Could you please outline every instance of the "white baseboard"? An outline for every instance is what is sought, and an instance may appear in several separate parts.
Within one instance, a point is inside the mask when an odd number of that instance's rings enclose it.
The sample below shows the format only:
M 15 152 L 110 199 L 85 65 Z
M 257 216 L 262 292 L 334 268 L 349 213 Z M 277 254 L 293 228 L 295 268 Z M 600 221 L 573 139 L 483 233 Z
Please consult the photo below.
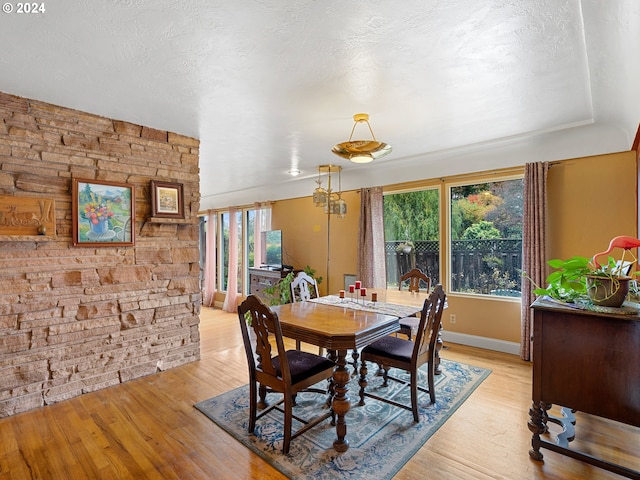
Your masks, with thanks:
M 492 338 L 477 336 L 443 330 L 442 334 L 444 343 L 448 341 L 459 344 L 481 348 L 510 354 L 519 355 L 520 351 L 520 344 L 515 342 L 510 342 Z

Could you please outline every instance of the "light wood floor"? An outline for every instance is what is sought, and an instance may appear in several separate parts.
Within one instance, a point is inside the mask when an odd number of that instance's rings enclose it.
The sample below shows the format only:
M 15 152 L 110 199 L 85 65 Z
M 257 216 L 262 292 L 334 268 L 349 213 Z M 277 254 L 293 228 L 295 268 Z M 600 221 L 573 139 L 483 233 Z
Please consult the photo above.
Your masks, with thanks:
M 0 420 L 0 479 L 181 479 L 279 479 L 283 476 L 224 432 L 194 408 L 193 404 L 246 383 L 248 378 L 237 317 L 219 310 L 203 309 L 201 317 L 201 360 L 187 365 L 29 412 Z M 443 357 L 492 369 L 492 373 L 460 408 L 398 473 L 396 479 L 615 479 L 621 477 L 543 449 L 545 463 L 529 460 L 530 435 L 527 425 L 531 394 L 531 367 L 514 356 L 451 344 L 443 352 Z M 607 421 L 579 418 L 579 434 L 585 435 L 580 447 L 639 470 L 640 428 L 615 428 Z

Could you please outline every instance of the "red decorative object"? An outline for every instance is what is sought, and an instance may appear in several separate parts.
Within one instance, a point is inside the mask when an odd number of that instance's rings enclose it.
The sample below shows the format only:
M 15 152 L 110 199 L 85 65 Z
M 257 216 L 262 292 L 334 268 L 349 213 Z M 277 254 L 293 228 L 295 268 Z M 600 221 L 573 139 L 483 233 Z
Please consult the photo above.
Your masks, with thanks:
M 597 257 L 608 254 L 615 248 L 621 248 L 625 250 L 629 250 L 640 247 L 640 240 L 629 236 L 618 236 L 613 238 L 610 242 L 608 249 L 602 252 L 596 254 L 592 257 L 592 261 L 596 268 L 600 268 L 600 265 L 597 261 Z
M 353 285 L 349 285 L 349 293 L 351 293 L 351 294 L 355 293 L 355 286 Z
M 355 282 L 355 289 L 360 289 L 362 285 L 361 281 L 357 280 Z
M 342 299 L 346 298 L 345 297 L 345 290 L 340 290 L 339 293 L 339 297 Z
M 366 288 L 361 288 L 360 291 L 360 295 L 363 297 L 367 296 L 366 295 Z

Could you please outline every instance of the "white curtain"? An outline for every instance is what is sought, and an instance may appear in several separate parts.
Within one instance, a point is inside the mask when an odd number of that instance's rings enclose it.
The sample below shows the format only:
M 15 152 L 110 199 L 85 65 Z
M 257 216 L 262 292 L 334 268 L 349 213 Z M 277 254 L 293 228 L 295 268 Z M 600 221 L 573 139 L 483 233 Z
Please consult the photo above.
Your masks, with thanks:
M 229 208 L 229 251 L 227 289 L 226 297 L 223 306 L 223 310 L 230 312 L 237 312 L 238 288 L 238 280 L 237 276 L 238 272 L 238 237 L 237 210 L 234 208 Z
M 358 277 L 365 286 L 373 288 L 386 288 L 386 276 L 384 230 L 383 205 L 383 187 L 373 187 L 361 189 L 361 202 L 359 238 Z
M 216 259 L 216 226 L 217 218 L 216 213 L 212 210 L 207 211 L 207 224 L 205 250 L 204 281 L 203 304 L 210 307 L 214 307 L 214 299 L 216 291 L 216 268 L 217 264 Z
M 254 233 L 254 262 L 253 267 L 260 267 L 260 265 L 264 263 L 262 240 L 261 232 L 267 231 L 271 229 L 271 202 L 267 203 L 256 203 L 255 206 Z
M 546 250 L 545 246 L 546 234 L 547 177 L 549 164 L 545 162 L 539 162 L 525 164 L 523 231 L 523 252 L 522 267 L 527 276 L 537 285 L 544 287 L 546 278 L 545 274 L 546 268 Z M 531 360 L 532 316 L 530 305 L 534 299 L 533 291 L 535 287 L 531 281 L 523 279 L 522 284 L 521 338 L 520 355 L 523 360 Z

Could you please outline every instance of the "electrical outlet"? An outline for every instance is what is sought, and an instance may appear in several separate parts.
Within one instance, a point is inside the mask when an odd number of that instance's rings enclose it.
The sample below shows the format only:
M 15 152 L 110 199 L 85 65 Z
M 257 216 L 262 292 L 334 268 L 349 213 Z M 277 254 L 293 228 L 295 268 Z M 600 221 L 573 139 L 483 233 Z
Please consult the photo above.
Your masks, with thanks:
M 455 324 L 457 319 L 456 320 L 456 315 L 454 314 L 450 314 L 450 323 Z

